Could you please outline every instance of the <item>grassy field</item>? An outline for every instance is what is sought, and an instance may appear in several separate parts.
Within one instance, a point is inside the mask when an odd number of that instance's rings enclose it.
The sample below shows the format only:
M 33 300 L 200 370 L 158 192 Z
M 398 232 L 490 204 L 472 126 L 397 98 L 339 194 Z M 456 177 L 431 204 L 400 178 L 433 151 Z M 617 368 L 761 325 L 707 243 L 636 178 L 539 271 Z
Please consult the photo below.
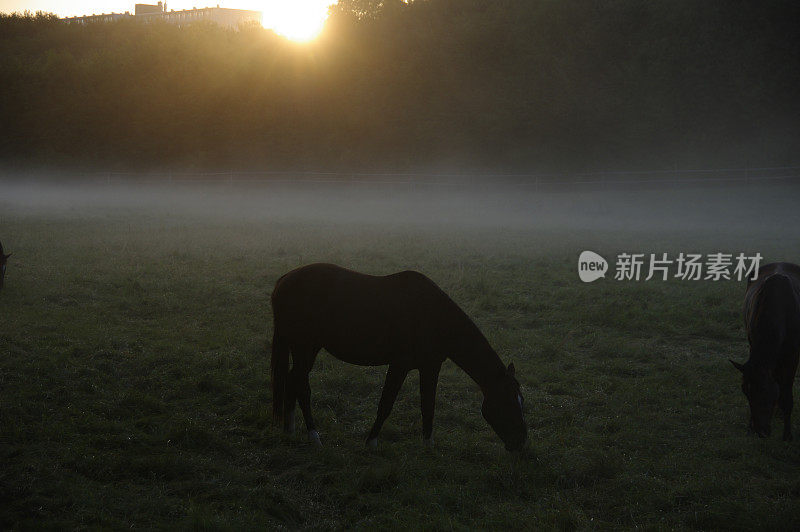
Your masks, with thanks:
M 765 259 L 800 262 L 796 185 L 763 189 L 512 194 L 352 191 L 202 189 L 112 190 L 5 187 L 0 199 L 0 238 L 11 256 L 0 308 L 0 528 L 390 528 L 530 528 L 560 529 L 609 528 L 800 529 L 800 444 L 780 442 L 780 420 L 773 425 L 773 438 L 760 440 L 746 435 L 746 403 L 728 358 L 742 361 L 748 357 L 741 316 L 743 282 L 621 282 L 609 277 L 588 285 L 577 280 L 577 255 L 588 248 L 611 259 L 619 252 L 761 252 Z M 276 279 L 290 268 L 316 261 L 334 262 L 375 275 L 416 268 L 435 280 L 473 318 L 505 361 L 514 361 L 526 400 L 530 449 L 510 456 L 480 415 L 480 391 L 453 363 L 446 363 L 440 381 L 432 449 L 423 448 L 416 374 L 406 381 L 376 450 L 365 450 L 363 440 L 374 418 L 385 368 L 354 368 L 322 353 L 312 373 L 312 403 L 325 447 L 317 451 L 300 432 L 288 438 L 271 425 L 268 339 L 272 337 L 269 294 Z

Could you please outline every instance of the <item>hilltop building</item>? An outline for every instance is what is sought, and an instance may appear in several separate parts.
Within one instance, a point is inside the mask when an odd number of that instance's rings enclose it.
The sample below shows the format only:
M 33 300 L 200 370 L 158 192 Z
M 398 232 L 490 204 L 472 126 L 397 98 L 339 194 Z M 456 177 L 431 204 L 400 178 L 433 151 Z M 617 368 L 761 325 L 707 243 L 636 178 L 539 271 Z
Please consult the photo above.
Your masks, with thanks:
M 108 22 L 133 17 L 128 11 L 124 13 L 111 13 L 95 14 L 83 16 L 69 17 L 63 18 L 62 20 L 69 24 L 83 24 L 99 22 Z
M 242 24 L 255 22 L 260 24 L 262 16 L 260 11 L 233 9 L 215 7 L 197 8 L 175 11 L 176 10 L 167 11 L 166 3 L 160 1 L 156 4 L 136 4 L 133 16 L 130 12 L 68 17 L 62 20 L 71 24 L 84 24 L 96 22 L 110 22 L 116 20 L 130 18 L 146 22 L 161 20 L 179 25 L 183 25 L 199 21 L 206 21 L 213 22 L 226 27 L 237 28 Z

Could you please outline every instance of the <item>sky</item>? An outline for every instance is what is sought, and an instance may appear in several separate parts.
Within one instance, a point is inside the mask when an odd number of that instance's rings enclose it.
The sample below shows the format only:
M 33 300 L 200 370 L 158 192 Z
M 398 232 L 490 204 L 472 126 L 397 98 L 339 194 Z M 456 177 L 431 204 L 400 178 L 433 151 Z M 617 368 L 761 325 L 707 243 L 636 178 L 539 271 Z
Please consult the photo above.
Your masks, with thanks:
M 326 16 L 328 6 L 337 0 L 176 0 L 167 2 L 167 10 L 175 10 L 218 6 L 226 8 L 259 10 L 263 15 L 262 22 L 265 27 L 273 29 L 290 37 L 295 36 L 299 37 L 312 35 L 320 30 Z M 156 0 L 0 0 L 0 12 L 44 11 L 51 12 L 63 17 L 129 11 L 133 14 L 135 2 L 156 4 Z

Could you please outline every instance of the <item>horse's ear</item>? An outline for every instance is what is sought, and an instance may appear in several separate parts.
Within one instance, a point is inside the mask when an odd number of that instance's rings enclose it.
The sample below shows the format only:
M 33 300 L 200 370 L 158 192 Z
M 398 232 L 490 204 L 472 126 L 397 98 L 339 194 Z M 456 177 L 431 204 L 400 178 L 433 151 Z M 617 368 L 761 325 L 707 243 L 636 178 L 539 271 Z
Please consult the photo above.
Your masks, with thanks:
M 507 371 L 509 375 L 514 376 L 515 374 L 515 368 L 513 362 L 508 365 Z
M 733 365 L 733 366 L 741 372 L 744 373 L 745 368 L 743 367 L 745 366 L 734 361 L 729 359 L 729 360 Z

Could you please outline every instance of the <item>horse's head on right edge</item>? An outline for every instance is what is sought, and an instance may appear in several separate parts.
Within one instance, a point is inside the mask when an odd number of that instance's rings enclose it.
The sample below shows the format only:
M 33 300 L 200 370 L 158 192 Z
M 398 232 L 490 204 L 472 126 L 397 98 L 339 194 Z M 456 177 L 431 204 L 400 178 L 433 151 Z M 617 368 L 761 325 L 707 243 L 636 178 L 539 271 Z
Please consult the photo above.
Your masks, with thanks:
M 731 360 L 732 364 L 742 373 L 742 391 L 748 401 L 750 409 L 749 430 L 761 437 L 769 436 L 771 432 L 771 423 L 777 403 L 779 394 L 779 387 L 771 371 L 766 368 L 756 368 L 750 363 L 740 364 Z
M 524 420 L 523 413 L 524 400 L 520 392 L 520 386 L 515 377 L 515 369 L 512 362 L 492 383 L 484 392 L 484 399 L 481 410 L 483 416 L 495 432 L 504 443 L 507 451 L 516 451 L 521 449 L 527 441 L 527 427 Z

